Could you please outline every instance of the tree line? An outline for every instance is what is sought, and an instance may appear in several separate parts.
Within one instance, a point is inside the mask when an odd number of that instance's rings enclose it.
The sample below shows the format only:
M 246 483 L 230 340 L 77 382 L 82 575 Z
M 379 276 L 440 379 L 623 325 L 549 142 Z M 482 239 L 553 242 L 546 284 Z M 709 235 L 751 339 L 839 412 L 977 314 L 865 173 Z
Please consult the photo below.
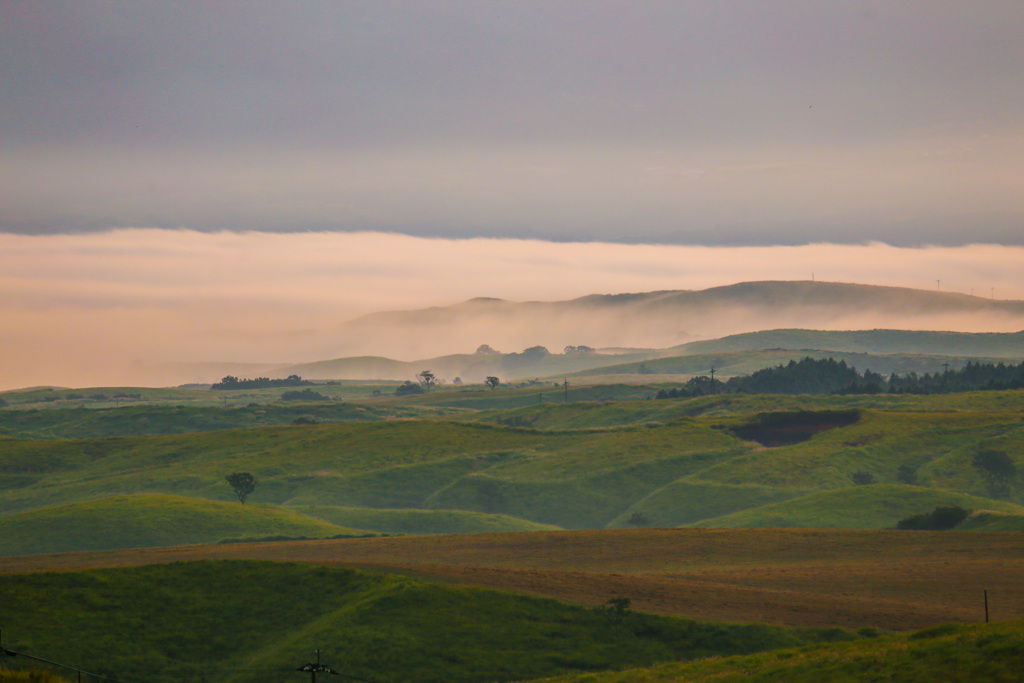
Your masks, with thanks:
M 746 376 L 730 378 L 726 381 L 715 380 L 703 375 L 692 378 L 682 387 L 659 391 L 656 397 L 660 399 L 699 396 L 715 393 L 838 394 L 934 394 L 984 390 L 1024 389 L 1024 362 L 1017 364 L 969 362 L 960 370 L 945 369 L 941 372 L 920 374 L 912 372 L 901 375 L 894 372 L 887 377 L 867 369 L 862 374 L 843 360 L 806 358 L 760 370 Z
M 240 379 L 237 377 L 229 375 L 222 378 L 220 382 L 211 385 L 211 390 L 231 390 L 305 386 L 313 384 L 311 381 L 305 380 L 298 375 L 292 374 L 285 378 L 281 379 L 272 379 L 264 377 L 259 377 L 252 379 Z

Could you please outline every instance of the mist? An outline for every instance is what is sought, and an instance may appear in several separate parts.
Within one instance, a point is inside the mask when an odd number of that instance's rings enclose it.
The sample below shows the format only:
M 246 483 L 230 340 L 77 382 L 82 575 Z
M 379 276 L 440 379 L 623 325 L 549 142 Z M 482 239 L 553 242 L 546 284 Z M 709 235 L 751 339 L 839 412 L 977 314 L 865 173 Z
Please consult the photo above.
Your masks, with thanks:
M 470 353 L 483 342 L 509 352 L 540 344 L 559 351 L 563 344 L 661 346 L 765 327 L 803 326 L 800 319 L 761 320 L 752 311 L 723 311 L 718 321 L 669 321 L 628 327 L 602 316 L 554 319 L 538 311 L 530 323 L 500 316 L 460 322 L 454 329 L 427 337 L 384 326 L 371 332 L 350 322 L 371 313 L 447 306 L 482 296 L 517 302 L 567 300 L 594 294 L 702 289 L 755 280 L 812 280 L 889 285 L 960 293 L 982 299 L 1024 299 L 1024 248 L 988 245 L 953 247 L 903 248 L 883 244 L 728 247 L 558 242 L 480 238 L 459 240 L 378 233 L 207 233 L 187 230 L 121 229 L 101 233 L 35 236 L 0 234 L 0 328 L 0 387 L 7 389 L 32 385 L 103 386 L 214 380 L 218 377 L 172 374 L 158 368 L 167 363 L 297 363 L 355 355 L 385 355 L 408 361 L 443 353 Z M 934 311 L 922 316 L 852 317 L 835 311 L 829 329 L 922 326 L 965 331 L 1014 331 L 1024 328 L 1024 320 L 999 314 L 962 316 Z

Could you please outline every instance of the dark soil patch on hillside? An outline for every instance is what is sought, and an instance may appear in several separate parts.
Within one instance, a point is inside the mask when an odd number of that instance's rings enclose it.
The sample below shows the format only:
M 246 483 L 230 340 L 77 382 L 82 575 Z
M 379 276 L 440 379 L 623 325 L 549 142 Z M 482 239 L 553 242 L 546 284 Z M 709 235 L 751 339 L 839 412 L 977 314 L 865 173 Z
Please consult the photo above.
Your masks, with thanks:
M 844 411 L 801 411 L 762 413 L 758 415 L 754 422 L 730 428 L 736 436 L 745 440 L 756 442 L 767 447 L 784 446 L 802 442 L 821 432 L 854 424 L 860 420 L 861 414 L 859 410 L 848 410 Z

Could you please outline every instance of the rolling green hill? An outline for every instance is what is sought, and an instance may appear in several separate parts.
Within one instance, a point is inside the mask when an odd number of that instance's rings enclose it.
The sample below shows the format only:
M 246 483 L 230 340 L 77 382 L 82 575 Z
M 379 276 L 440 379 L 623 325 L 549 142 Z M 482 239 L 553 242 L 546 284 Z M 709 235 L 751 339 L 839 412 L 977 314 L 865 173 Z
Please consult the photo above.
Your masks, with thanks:
M 980 451 L 1006 452 L 1013 461 L 1024 453 L 1023 391 L 941 396 L 709 396 L 693 399 L 545 404 L 504 411 L 463 412 L 463 423 L 449 418 L 265 427 L 173 435 L 69 440 L 2 439 L 0 451 L 0 516 L 134 493 L 157 493 L 228 502 L 234 495 L 223 479 L 228 472 L 250 471 L 262 480 L 251 501 L 279 505 L 391 510 L 390 529 L 431 530 L 473 529 L 486 518 L 443 518 L 452 511 L 502 515 L 526 522 L 572 529 L 627 525 L 635 512 L 658 526 L 688 525 L 760 507 L 851 487 L 854 475 L 868 475 L 876 484 L 895 485 L 910 481 L 925 489 L 1024 504 L 1024 490 L 1015 477 L 1000 485 L 971 463 Z M 826 505 L 818 518 L 806 510 L 788 523 L 816 526 L 850 525 L 891 526 L 899 518 L 835 521 Z M 766 415 L 779 422 L 774 428 L 791 435 L 780 441 L 764 440 Z M 976 509 L 999 509 L 998 503 L 968 505 Z M 408 510 L 439 511 L 431 518 Z M 835 415 L 849 415 L 853 421 L 835 422 Z
M 311 660 L 319 648 L 323 663 L 348 676 L 377 681 L 512 681 L 572 672 L 611 670 L 700 657 L 757 652 L 775 648 L 851 639 L 851 634 L 837 629 L 790 629 L 776 626 L 712 624 L 670 617 L 595 609 L 481 589 L 428 584 L 404 578 L 319 566 L 240 561 L 206 561 L 123 569 L 0 575 L 0 592 L 4 606 L 4 644 L 11 649 L 76 665 L 118 679 L 160 682 L 219 681 L 274 683 L 298 679 L 296 668 Z
M 251 471 L 262 480 L 252 500 L 279 504 L 359 507 L 457 509 L 506 514 L 552 525 L 600 526 L 668 478 L 676 478 L 747 449 L 732 436 L 694 422 L 678 422 L 654 428 L 632 427 L 610 430 L 546 432 L 450 422 L 402 421 L 398 422 L 256 428 L 187 435 L 65 441 L 7 440 L 0 456 L 0 510 L 12 512 L 106 496 L 144 491 L 186 495 L 228 501 L 234 496 L 222 477 L 229 471 Z
M 789 500 L 750 508 L 695 523 L 696 527 L 752 528 L 759 527 L 797 527 L 875 529 L 895 528 L 896 522 L 911 515 L 930 511 L 939 506 L 958 506 L 967 509 L 983 509 L 1024 516 L 1024 506 L 986 498 L 915 486 L 888 484 L 874 484 L 817 492 Z
M 801 329 L 775 329 L 731 335 L 717 339 L 689 343 L 676 348 L 686 354 L 699 354 L 774 349 L 812 349 L 865 354 L 904 354 L 967 357 L 973 358 L 984 357 L 1024 360 L 1024 331 L 1011 333 L 980 333 L 884 329 L 845 331 L 832 331 Z
M 93 550 L 212 543 L 229 539 L 283 536 L 292 537 L 323 537 L 364 534 L 363 530 L 347 528 L 280 507 L 255 504 L 242 505 L 160 494 L 134 494 L 100 499 L 52 507 L 0 517 L 0 556 L 84 550 Z

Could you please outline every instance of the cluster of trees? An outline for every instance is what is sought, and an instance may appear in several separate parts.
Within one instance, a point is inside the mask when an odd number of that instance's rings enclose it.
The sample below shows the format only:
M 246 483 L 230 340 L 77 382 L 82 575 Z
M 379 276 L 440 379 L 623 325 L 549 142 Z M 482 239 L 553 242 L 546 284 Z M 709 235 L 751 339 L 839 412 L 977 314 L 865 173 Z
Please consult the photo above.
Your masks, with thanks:
M 1024 362 L 1017 364 L 969 362 L 961 369 L 921 375 L 910 373 L 901 376 L 894 374 L 890 376 L 886 387 L 892 393 L 930 394 L 941 393 L 949 393 L 978 390 L 1003 390 L 1024 388 Z
M 254 379 L 240 379 L 237 377 L 229 375 L 222 378 L 221 382 L 211 385 L 211 389 L 216 390 L 232 390 L 265 388 L 284 387 L 294 387 L 310 385 L 313 383 L 303 379 L 297 375 L 293 374 L 283 379 L 272 379 L 264 377 L 258 377 Z
M 840 394 L 905 393 L 922 394 L 947 393 L 980 390 L 1024 389 L 1024 362 L 1016 364 L 968 362 L 961 370 L 946 370 L 940 373 L 919 375 L 913 372 L 902 375 L 892 373 L 888 378 L 870 370 L 860 373 L 843 360 L 806 358 L 798 361 L 792 360 L 787 364 L 759 370 L 747 376 L 731 378 L 724 382 L 704 376 L 694 377 L 683 386 L 656 394 L 658 399 L 700 396 L 712 393 Z
M 395 396 L 403 396 L 421 394 L 425 393 L 423 388 L 418 384 L 407 380 L 397 387 L 395 391 Z
M 416 375 L 416 382 L 407 380 L 397 387 L 394 395 L 401 396 L 415 395 L 427 393 L 440 382 L 440 381 L 432 371 L 428 370 L 424 370 Z M 499 378 L 495 376 L 489 376 L 484 379 L 484 384 L 492 390 L 497 388 L 501 383 Z M 453 383 L 456 384 L 462 384 L 461 378 L 456 378 Z
M 563 353 L 566 355 L 577 354 L 586 354 L 595 352 L 595 348 L 585 345 L 568 345 L 564 347 Z
M 416 375 L 417 382 L 407 381 L 395 389 L 395 395 L 400 396 L 413 395 L 427 393 L 438 383 L 438 379 L 432 371 L 428 370 L 424 370 Z
M 551 355 L 550 351 L 545 346 L 535 346 L 525 349 L 519 353 L 513 353 L 505 354 L 501 360 L 501 366 L 505 369 L 514 369 L 536 363 Z

